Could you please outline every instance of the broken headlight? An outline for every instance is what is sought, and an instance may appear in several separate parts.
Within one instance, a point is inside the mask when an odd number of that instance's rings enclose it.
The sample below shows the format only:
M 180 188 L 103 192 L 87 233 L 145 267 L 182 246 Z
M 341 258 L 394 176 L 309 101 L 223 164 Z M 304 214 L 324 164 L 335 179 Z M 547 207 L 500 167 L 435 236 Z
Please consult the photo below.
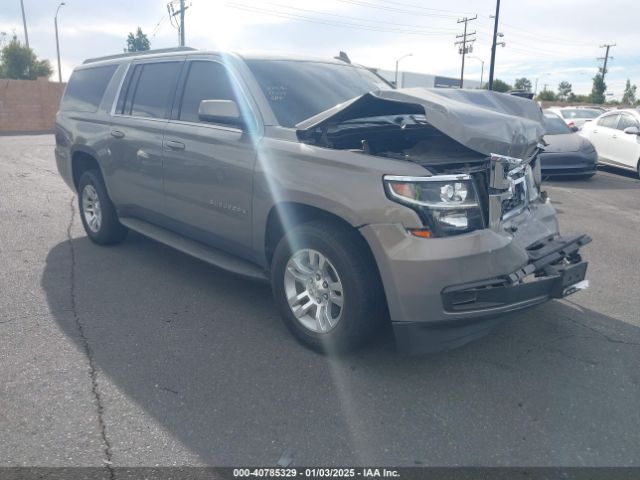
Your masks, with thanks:
M 385 190 L 388 198 L 411 208 L 417 212 L 424 225 L 431 232 L 430 236 L 441 237 L 467 233 L 484 227 L 484 223 L 477 192 L 472 177 L 465 174 L 457 175 L 440 175 L 429 177 L 408 177 L 385 175 L 384 180 Z

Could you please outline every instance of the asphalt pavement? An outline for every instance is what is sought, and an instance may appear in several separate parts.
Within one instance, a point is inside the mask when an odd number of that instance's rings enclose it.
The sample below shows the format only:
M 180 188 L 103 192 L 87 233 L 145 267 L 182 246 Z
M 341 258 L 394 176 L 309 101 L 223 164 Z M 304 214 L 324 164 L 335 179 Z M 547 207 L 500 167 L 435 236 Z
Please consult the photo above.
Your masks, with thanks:
M 0 466 L 40 466 L 273 465 L 290 460 L 292 465 L 640 466 L 640 180 L 613 170 L 600 171 L 593 180 L 547 182 L 545 187 L 558 210 L 563 234 L 588 232 L 594 241 L 584 249 L 591 286 L 587 291 L 510 316 L 490 335 L 454 351 L 419 357 L 398 354 L 388 334 L 358 353 L 331 360 L 299 345 L 284 327 L 272 303 L 269 287 L 231 275 L 134 233 L 119 246 L 99 247 L 89 242 L 82 228 L 74 195 L 56 173 L 52 135 L 0 137 L 0 457 Z

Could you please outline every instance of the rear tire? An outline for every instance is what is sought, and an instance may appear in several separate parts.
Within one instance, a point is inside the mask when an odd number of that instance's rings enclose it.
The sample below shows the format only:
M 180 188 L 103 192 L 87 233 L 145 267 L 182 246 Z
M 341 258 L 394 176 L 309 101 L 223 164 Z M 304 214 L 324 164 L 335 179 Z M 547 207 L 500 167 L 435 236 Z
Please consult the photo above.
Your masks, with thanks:
M 370 339 L 387 317 L 386 302 L 376 266 L 363 239 L 349 227 L 326 221 L 315 221 L 295 227 L 282 238 L 275 249 L 271 272 L 271 281 L 275 302 L 287 327 L 299 341 L 317 351 L 333 354 L 347 352 L 360 346 Z
M 128 229 L 119 222 L 116 211 L 109 197 L 101 175 L 98 170 L 87 170 L 81 176 L 78 185 L 78 203 L 80 215 L 84 228 L 89 238 L 96 244 L 107 245 L 119 243 L 127 237 Z

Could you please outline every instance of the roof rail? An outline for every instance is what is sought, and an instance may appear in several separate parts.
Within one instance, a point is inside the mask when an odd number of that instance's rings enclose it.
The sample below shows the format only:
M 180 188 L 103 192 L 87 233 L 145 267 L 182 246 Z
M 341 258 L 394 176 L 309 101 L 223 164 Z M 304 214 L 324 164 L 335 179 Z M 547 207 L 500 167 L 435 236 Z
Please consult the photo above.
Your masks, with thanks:
M 106 56 L 87 59 L 82 64 L 87 64 L 102 61 L 122 58 L 142 56 L 143 55 L 160 54 L 162 53 L 179 52 L 193 51 L 197 49 L 190 47 L 175 47 L 169 48 L 152 50 L 131 52 Z

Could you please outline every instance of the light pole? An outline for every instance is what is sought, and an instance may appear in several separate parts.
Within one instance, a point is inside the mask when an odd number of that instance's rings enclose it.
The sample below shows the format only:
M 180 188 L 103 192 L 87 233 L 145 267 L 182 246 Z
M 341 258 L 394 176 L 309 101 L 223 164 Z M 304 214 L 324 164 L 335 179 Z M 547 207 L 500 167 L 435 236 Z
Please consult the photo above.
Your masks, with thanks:
M 482 89 L 483 80 L 484 64 L 485 62 L 481 59 L 479 57 L 468 55 L 469 58 L 472 58 L 477 60 L 481 62 L 481 71 L 480 86 Z
M 56 13 L 54 17 L 54 21 L 56 41 L 57 56 L 58 72 L 59 83 L 61 83 L 62 82 L 61 77 L 61 67 L 60 54 L 58 34 L 57 18 L 58 14 L 60 8 L 65 5 L 65 2 L 61 2 L 58 6 L 56 10 Z
M 26 47 L 29 48 L 29 42 L 27 26 L 25 13 L 23 0 L 20 0 L 23 23 L 25 39 Z
M 397 89 L 398 87 L 398 72 L 399 62 L 403 59 L 412 56 L 412 54 L 410 53 L 403 56 L 396 60 L 395 77 L 395 85 Z

